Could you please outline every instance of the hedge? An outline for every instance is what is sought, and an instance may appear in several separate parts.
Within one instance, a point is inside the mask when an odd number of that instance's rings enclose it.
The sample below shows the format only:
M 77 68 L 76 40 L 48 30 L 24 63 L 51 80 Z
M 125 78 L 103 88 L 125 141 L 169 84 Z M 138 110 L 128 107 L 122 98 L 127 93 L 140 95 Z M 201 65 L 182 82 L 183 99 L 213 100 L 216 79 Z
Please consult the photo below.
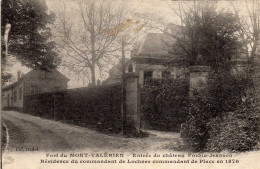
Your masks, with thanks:
M 255 116 L 255 112 L 248 112 L 253 110 L 248 110 L 244 112 L 237 111 L 235 112 L 228 112 L 222 119 L 218 118 L 213 119 L 208 123 L 209 127 L 209 132 L 210 138 L 208 141 L 207 146 L 207 150 L 212 151 L 221 151 L 225 150 L 236 151 L 244 151 L 253 150 L 256 145 L 257 145 L 259 136 L 258 135 L 257 123 L 259 122 L 259 117 Z
M 78 125 L 92 127 L 102 131 L 114 132 L 116 133 L 120 132 L 121 126 L 121 84 L 117 84 L 112 86 L 102 86 L 72 89 L 64 91 L 52 93 L 45 93 L 36 95 L 26 96 L 24 102 L 24 112 L 43 117 L 52 119 L 65 121 L 74 123 Z
M 146 125 L 144 127 L 158 130 L 171 131 L 179 131 L 181 123 L 185 122 L 187 117 L 188 109 L 188 103 L 189 99 L 188 94 L 188 83 L 187 79 L 148 79 L 145 83 L 142 89 L 141 97 L 142 107 L 142 122 Z
M 256 107 L 254 101 L 255 100 L 253 92 L 252 82 L 249 75 L 244 74 L 240 76 L 218 74 L 217 78 L 211 79 L 207 87 L 204 92 L 195 93 L 193 98 L 190 99 L 190 111 L 188 121 L 189 129 L 187 142 L 191 150 L 196 151 L 221 151 L 225 150 L 234 151 L 241 151 L 252 150 L 256 146 L 258 138 L 257 130 L 259 117 L 259 111 Z

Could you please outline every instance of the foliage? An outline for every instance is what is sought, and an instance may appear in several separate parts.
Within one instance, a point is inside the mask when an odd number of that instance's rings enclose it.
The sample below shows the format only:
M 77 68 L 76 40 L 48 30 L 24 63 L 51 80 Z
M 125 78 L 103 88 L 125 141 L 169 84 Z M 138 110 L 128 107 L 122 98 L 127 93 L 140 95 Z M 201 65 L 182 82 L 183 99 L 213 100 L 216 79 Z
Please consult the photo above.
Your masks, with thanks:
M 253 80 L 250 75 L 241 75 L 236 78 L 232 84 L 228 84 L 225 86 L 232 85 L 225 88 L 229 90 L 233 87 L 235 89 L 228 93 L 231 96 L 225 98 L 226 102 L 226 108 L 229 103 L 228 109 L 223 109 L 221 110 L 226 113 L 221 116 L 217 116 L 216 118 L 212 118 L 207 125 L 209 130 L 210 138 L 207 145 L 207 149 L 211 151 L 231 150 L 232 151 L 241 151 L 252 150 L 256 146 L 258 139 L 258 125 L 260 112 L 257 104 L 255 92 L 253 86 Z
M 8 70 L 5 68 L 10 66 L 7 62 L 6 58 L 3 58 L 2 56 L 1 63 L 1 84 L 3 85 L 7 83 L 9 79 L 11 79 L 13 77 L 12 74 L 7 72 L 6 70 Z
M 208 90 L 209 94 L 209 102 L 212 106 L 211 112 L 216 116 L 222 116 L 222 112 L 236 111 L 239 106 L 243 103 L 243 99 L 247 96 L 249 90 L 253 87 L 253 83 L 250 74 L 246 73 L 247 72 L 236 74 L 231 74 L 227 72 L 220 72 L 210 75 L 212 76 L 210 80 L 209 81 Z
M 1 3 L 2 7 L 2 11 L 1 34 L 4 35 L 5 31 L 5 27 L 7 23 L 11 24 L 11 29 L 9 33 L 8 51 L 10 55 L 14 56 L 24 65 L 31 68 L 44 69 L 54 68 L 61 62 L 58 58 L 58 54 L 54 51 L 55 47 L 55 43 L 52 41 L 50 39 L 52 35 L 50 31 L 49 24 L 52 24 L 54 21 L 54 14 L 47 12 L 47 7 L 44 1 L 36 0 L 3 0 Z M 6 57 L 4 52 L 5 48 L 2 36 L 2 59 Z
M 165 130 L 175 131 L 179 131 L 181 123 L 185 122 L 187 116 L 188 108 L 188 84 L 186 79 L 150 79 L 145 82 L 142 91 L 142 104 L 143 120 L 154 129 Z
M 251 130 L 247 130 L 246 126 L 250 125 L 251 120 L 241 120 L 238 112 L 245 111 L 240 107 L 247 102 L 248 97 L 253 95 L 247 93 L 253 87 L 253 82 L 250 74 L 236 74 L 232 73 L 232 60 L 241 56 L 244 50 L 243 42 L 239 33 L 242 29 L 238 13 L 234 14 L 223 9 L 217 9 L 217 2 L 205 1 L 194 1 L 193 5 L 184 7 L 180 5 L 180 12 L 176 12 L 183 24 L 181 35 L 171 35 L 176 39 L 176 43 L 172 47 L 171 53 L 174 57 L 179 56 L 190 65 L 206 65 L 211 67 L 212 71 L 208 85 L 204 91 L 198 91 L 193 94 L 194 97 L 190 99 L 190 108 L 188 122 L 189 127 L 188 142 L 192 150 L 199 151 L 205 150 L 207 147 L 211 150 L 221 150 L 225 149 L 232 150 L 238 150 L 251 149 L 254 144 L 254 139 L 245 140 Z M 228 145 L 235 139 L 239 139 L 247 143 L 243 144 L 235 143 L 233 148 Z M 250 118 L 252 106 L 248 106 L 245 110 Z M 229 112 L 236 114 L 231 117 Z M 238 134 L 232 134 L 236 131 L 241 132 Z M 253 131 L 251 136 L 254 137 Z M 218 140 L 214 143 L 214 139 Z M 216 144 L 217 141 L 221 142 Z M 248 100 L 254 100 L 253 98 Z
M 211 151 L 220 151 L 224 150 L 237 151 L 245 151 L 252 150 L 257 145 L 258 141 L 258 132 L 257 128 L 259 119 L 259 109 L 257 113 L 255 109 L 245 108 L 234 112 L 230 112 L 226 113 L 222 119 L 218 118 L 213 119 L 208 123 L 210 139 L 208 141 L 207 145 L 207 149 Z
M 35 95 L 25 97 L 24 106 L 24 112 L 47 118 L 55 119 L 73 123 L 77 125 L 91 127 L 98 130 L 105 132 L 111 132 L 118 133 L 121 129 L 121 96 L 118 91 L 121 91 L 121 85 L 116 85 L 110 86 L 103 86 L 91 87 L 75 89 L 53 93 L 46 93 Z
M 237 57 L 242 44 L 240 43 L 238 34 L 237 33 L 240 29 L 239 19 L 237 15 L 235 15 L 230 12 L 222 10 L 218 10 L 215 2 L 204 1 L 202 2 L 194 1 L 194 5 L 185 9 L 181 9 L 181 13 L 176 13 L 179 15 L 183 25 L 181 35 L 174 35 L 170 34 L 176 39 L 176 43 L 172 46 L 172 50 L 169 52 L 174 56 L 179 56 L 183 59 L 190 65 L 196 65 L 198 64 L 211 66 L 212 69 L 217 71 L 223 69 L 230 69 L 230 62 L 233 57 Z
M 211 104 L 208 101 L 209 96 L 208 98 L 206 95 L 201 94 L 197 94 L 196 97 L 192 98 L 190 101 L 190 107 L 189 114 L 187 122 L 189 126 L 188 133 L 188 138 L 187 142 L 191 150 L 196 151 L 198 151 L 203 150 L 206 144 L 209 137 L 208 133 L 207 124 L 207 123 L 212 116 L 211 111 L 210 113 L 211 108 Z
M 207 149 L 211 151 L 231 150 L 235 150 L 239 151 L 252 149 L 256 141 L 256 118 L 251 117 L 256 117 L 259 112 L 255 111 L 253 104 L 254 100 L 252 93 L 248 93 L 252 88 L 252 80 L 249 75 L 245 74 L 237 75 L 222 75 L 218 74 L 216 78 L 212 79 L 204 93 L 197 93 L 194 98 L 191 99 L 190 104 L 190 110 L 188 124 L 189 122 L 189 129 L 188 142 L 192 150 L 199 151 Z

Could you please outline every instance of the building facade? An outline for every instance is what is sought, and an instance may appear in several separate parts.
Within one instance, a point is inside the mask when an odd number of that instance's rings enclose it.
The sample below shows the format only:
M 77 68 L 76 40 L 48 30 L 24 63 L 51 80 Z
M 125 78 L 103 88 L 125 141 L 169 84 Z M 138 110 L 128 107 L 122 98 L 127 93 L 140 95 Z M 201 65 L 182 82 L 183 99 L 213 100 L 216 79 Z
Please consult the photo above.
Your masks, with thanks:
M 18 71 L 18 78 L 16 82 L 10 85 L 3 88 L 2 91 L 2 108 L 6 109 L 7 108 L 23 108 L 24 98 L 24 97 L 41 93 L 49 92 L 53 92 L 61 90 L 64 90 L 68 88 L 68 83 L 69 79 L 65 77 L 65 76 L 55 69 L 50 71 L 32 70 L 26 74 L 21 76 L 21 75 Z
M 125 72 L 136 72 L 139 76 L 139 85 L 143 85 L 145 80 L 149 78 L 157 78 L 170 77 L 174 78 L 185 77 L 188 71 L 187 66 L 181 62 L 176 60 L 174 63 L 168 64 L 169 61 L 174 59 L 171 54 L 169 59 L 169 50 L 171 45 L 174 44 L 174 39 L 165 33 L 148 33 L 140 44 L 135 45 L 131 53 L 131 59 L 126 61 Z M 109 84 L 116 83 L 121 81 L 122 67 L 121 62 L 119 64 L 113 67 L 109 72 L 109 78 L 103 82 L 105 84 Z M 176 35 L 180 34 L 181 27 L 173 24 L 169 24 L 166 28 L 165 32 L 169 32 Z

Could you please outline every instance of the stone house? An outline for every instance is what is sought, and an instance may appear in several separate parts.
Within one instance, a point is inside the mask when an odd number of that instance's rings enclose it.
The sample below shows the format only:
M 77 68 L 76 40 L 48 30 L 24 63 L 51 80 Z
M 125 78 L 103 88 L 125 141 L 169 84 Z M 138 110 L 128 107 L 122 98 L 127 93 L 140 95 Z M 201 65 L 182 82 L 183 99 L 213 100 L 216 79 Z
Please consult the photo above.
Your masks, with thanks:
M 145 79 L 150 78 L 157 78 L 170 77 L 175 78 L 184 77 L 188 71 L 187 67 L 180 61 L 176 61 L 169 66 L 167 66 L 167 62 L 169 62 L 169 59 L 174 59 L 169 57 L 168 53 L 170 44 L 171 46 L 174 42 L 174 39 L 164 33 L 148 33 L 140 44 L 135 45 L 131 53 L 131 58 L 126 61 L 126 72 L 136 72 L 139 76 L 139 84 L 143 85 Z M 122 67 L 121 63 L 117 64 L 109 72 L 109 77 L 102 83 L 107 84 L 116 83 L 121 81 Z M 174 24 L 168 24 L 166 28 L 165 32 L 170 31 L 170 33 L 175 35 L 179 34 L 181 27 Z
M 68 88 L 68 83 L 69 79 L 59 72 L 59 71 L 55 69 L 50 71 L 32 70 L 26 74 L 22 75 L 21 74 L 20 72 L 17 73 L 18 77 L 17 81 L 11 85 L 7 86 L 2 89 L 2 108 L 16 108 L 20 109 L 23 108 L 24 100 L 25 96 L 37 94 L 47 92 L 53 92 L 61 90 L 64 90 Z

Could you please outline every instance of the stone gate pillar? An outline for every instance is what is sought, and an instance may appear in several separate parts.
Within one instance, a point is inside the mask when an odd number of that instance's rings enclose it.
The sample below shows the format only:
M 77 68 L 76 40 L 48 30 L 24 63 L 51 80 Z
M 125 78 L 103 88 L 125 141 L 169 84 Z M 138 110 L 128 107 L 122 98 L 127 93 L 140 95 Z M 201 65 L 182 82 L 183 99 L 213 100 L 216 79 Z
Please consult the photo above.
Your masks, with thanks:
M 204 66 L 198 65 L 196 66 L 191 66 L 189 67 L 190 71 L 190 76 L 189 93 L 190 99 L 195 98 L 193 97 L 197 97 L 193 95 L 195 91 L 199 93 L 200 92 L 207 92 L 203 89 L 206 89 L 208 85 L 208 82 L 210 74 L 210 70 L 211 70 L 209 66 Z M 184 122 L 181 126 L 180 135 L 181 133 L 181 138 L 186 138 L 188 135 L 188 128 L 193 126 L 189 126 L 185 123 Z
M 189 95 L 190 99 L 194 98 L 195 97 L 194 94 L 195 90 L 196 92 L 200 92 L 203 90 L 204 93 L 207 86 L 208 86 L 208 82 L 210 73 L 210 69 L 211 70 L 209 66 L 204 66 L 198 65 L 196 66 L 192 66 L 188 69 L 190 69 L 189 89 Z M 188 124 L 184 123 L 181 126 L 180 134 L 181 138 L 186 138 L 188 134 Z
M 194 91 L 198 91 L 198 92 L 206 88 L 208 84 L 209 75 L 210 71 L 210 67 L 208 66 L 203 66 L 197 65 L 199 66 L 191 66 L 190 69 L 190 76 L 189 93 L 190 97 L 193 97 L 193 93 Z
M 140 124 L 141 126 L 140 119 L 140 96 L 139 81 L 139 77 L 137 73 L 133 72 L 129 73 L 127 73 L 125 74 L 126 80 L 126 123 L 126 130 L 127 134 L 131 134 L 138 135 L 140 134 Z

